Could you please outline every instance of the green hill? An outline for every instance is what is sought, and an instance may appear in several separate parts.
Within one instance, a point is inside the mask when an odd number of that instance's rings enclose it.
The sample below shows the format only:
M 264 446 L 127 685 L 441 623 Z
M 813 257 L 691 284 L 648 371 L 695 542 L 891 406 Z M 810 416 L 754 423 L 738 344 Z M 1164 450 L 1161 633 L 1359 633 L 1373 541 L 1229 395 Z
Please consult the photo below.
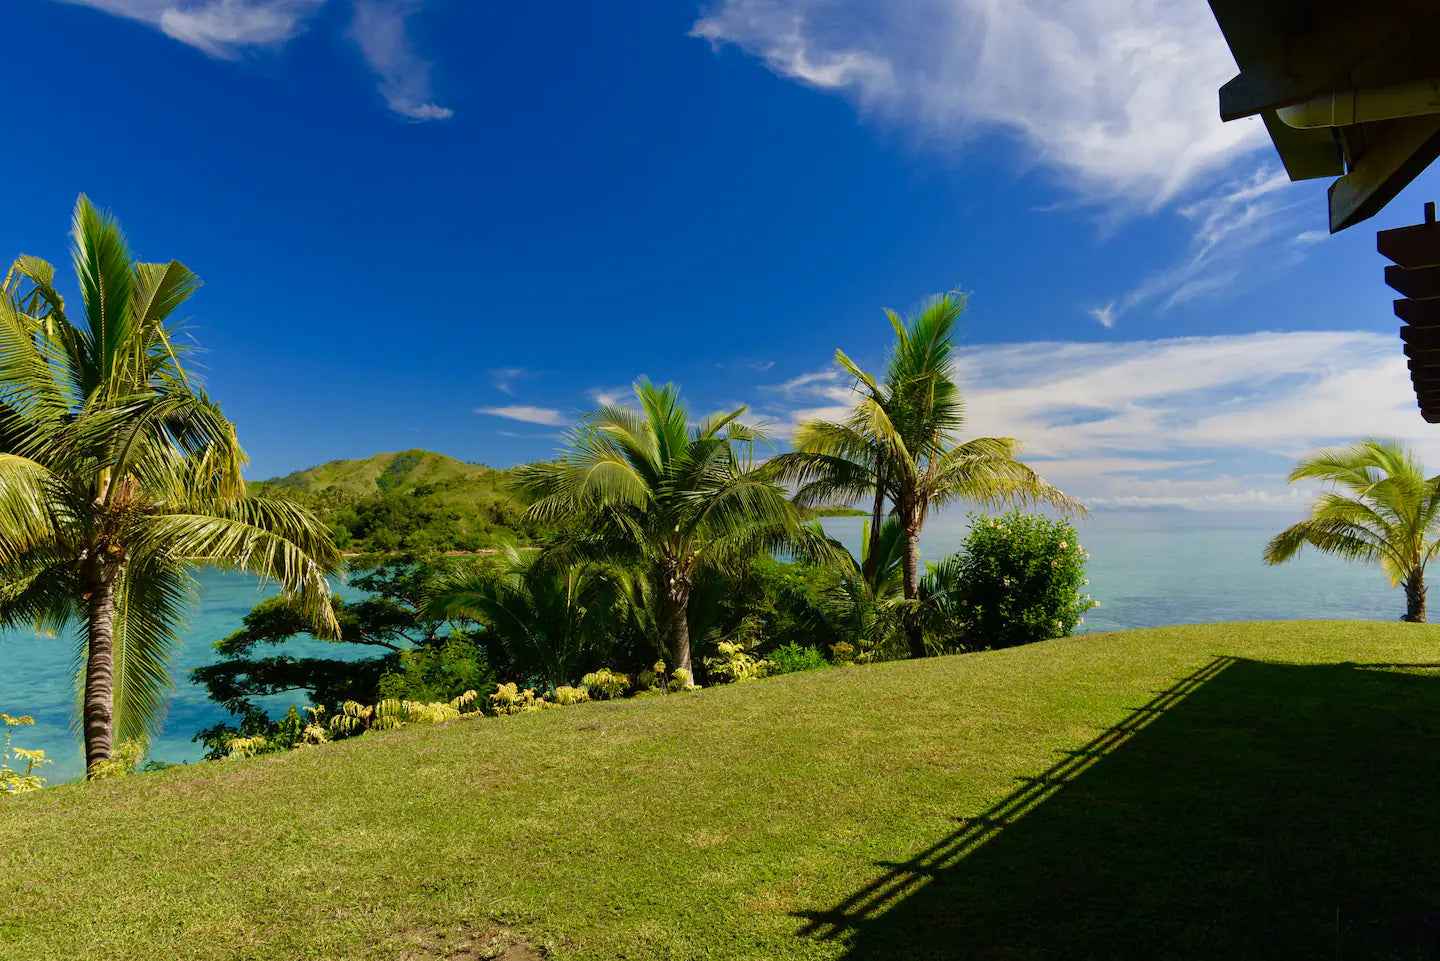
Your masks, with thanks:
M 505 488 L 508 472 L 423 450 L 411 450 L 397 453 L 379 453 L 363 459 L 337 460 L 257 483 L 258 488 L 272 490 L 312 507 L 329 523 L 340 547 L 357 551 L 430 550 L 472 550 L 491 546 L 502 540 L 531 540 L 538 530 L 522 518 L 523 506 Z
M 450 482 L 460 482 L 480 490 L 495 491 L 507 472 L 481 465 L 463 462 L 443 454 L 421 450 L 410 450 L 398 453 L 379 453 L 363 459 L 337 460 L 262 482 L 281 489 L 320 492 L 330 489 L 358 496 L 410 490 L 422 484 L 433 486 Z
M 220 762 L 0 800 L 0 955 L 8 959 L 456 959 L 880 959 L 1436 958 L 1440 847 L 1440 629 L 1391 623 L 1300 622 L 1200 626 L 1084 636 L 987 653 L 807 672 L 747 684 L 401 730 L 249 761 Z M 491 943 L 513 935 L 537 950 Z

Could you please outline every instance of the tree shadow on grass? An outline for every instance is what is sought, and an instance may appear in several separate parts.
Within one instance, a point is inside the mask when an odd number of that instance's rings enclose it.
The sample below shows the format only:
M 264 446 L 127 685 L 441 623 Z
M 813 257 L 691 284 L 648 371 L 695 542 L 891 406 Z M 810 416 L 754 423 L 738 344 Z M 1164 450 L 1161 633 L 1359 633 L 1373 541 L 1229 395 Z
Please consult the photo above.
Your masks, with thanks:
M 1440 665 L 1295 665 L 1217 658 L 1036 778 L 1024 779 L 1011 795 L 906 863 L 884 865 L 885 874 L 830 910 L 806 914 L 805 936 L 842 940 L 850 961 L 905 959 L 1158 959 L 1163 958 L 1440 959 Z

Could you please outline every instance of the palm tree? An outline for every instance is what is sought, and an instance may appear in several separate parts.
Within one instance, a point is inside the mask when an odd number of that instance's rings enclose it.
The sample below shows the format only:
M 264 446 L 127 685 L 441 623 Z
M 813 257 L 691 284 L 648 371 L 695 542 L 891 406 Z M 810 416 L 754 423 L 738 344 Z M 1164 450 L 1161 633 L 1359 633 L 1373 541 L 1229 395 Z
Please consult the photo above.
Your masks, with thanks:
M 870 554 L 874 555 L 885 509 L 899 519 L 905 543 L 903 559 L 904 598 L 919 601 L 919 535 L 930 512 L 961 500 L 992 508 L 1012 504 L 1045 504 L 1067 511 L 1084 511 L 1084 506 L 1048 483 L 1017 458 L 1021 443 L 1013 438 L 979 438 L 956 443 L 965 421 L 964 400 L 955 381 L 952 340 L 956 323 L 966 303 L 963 296 L 947 294 L 933 299 L 909 322 L 886 310 L 896 337 L 882 382 L 860 369 L 840 350 L 836 361 L 854 380 L 857 398 L 849 416 L 843 422 L 811 421 L 797 432 L 796 450 L 771 461 L 776 475 L 798 484 L 796 501 L 808 505 L 873 498 Z M 918 604 L 906 613 L 906 635 L 912 656 L 924 656 L 925 648 Z
M 890 517 L 884 522 L 877 538 L 869 520 L 862 525 L 861 555 L 859 559 L 845 551 L 837 563 L 829 565 L 834 580 L 823 585 L 817 600 L 821 614 L 828 626 L 839 636 L 854 643 L 860 652 L 874 652 L 884 647 L 899 635 L 908 605 L 903 596 L 903 569 L 904 537 L 898 518 Z M 816 536 L 824 536 L 823 529 L 819 529 Z
M 1308 518 L 1282 531 L 1268 544 L 1263 558 L 1272 565 L 1289 560 L 1305 545 L 1349 559 L 1379 564 L 1394 586 L 1403 584 L 1406 597 L 1405 622 L 1426 622 L 1425 566 L 1440 552 L 1440 477 L 1427 478 L 1412 451 L 1395 441 L 1371 438 L 1343 448 L 1325 448 L 1302 460 L 1291 472 L 1288 481 L 1319 480 L 1323 485 Z
M 326 576 L 341 561 L 325 529 L 305 508 L 247 494 L 240 473 L 245 459 L 230 422 L 187 373 L 171 316 L 199 284 L 196 276 L 178 262 L 146 264 L 133 261 L 117 223 L 81 196 L 75 210 L 72 240 L 84 317 L 73 321 L 54 285 L 55 269 L 37 258 L 19 257 L 0 290 L 0 407 L 4 412 L 4 448 L 0 450 L 0 628 L 26 625 L 52 632 L 78 622 L 83 675 L 82 724 L 88 772 L 112 757 L 116 743 L 155 732 L 170 685 L 167 662 L 195 585 L 189 569 L 204 564 L 274 577 L 327 635 L 337 631 Z
M 634 385 L 639 408 L 610 404 L 588 415 L 571 434 L 561 460 L 518 469 L 516 488 L 532 502 L 526 516 L 566 522 L 566 532 L 549 551 L 556 558 L 605 560 L 643 571 L 655 604 L 657 627 L 668 648 L 672 668 L 692 672 L 688 610 L 692 589 L 704 570 L 734 573 L 762 547 L 792 543 L 800 534 L 799 512 L 776 484 L 753 464 L 753 446 L 763 435 L 739 422 L 745 408 L 705 418 L 694 428 L 673 384 L 659 387 L 643 380 Z
M 535 552 L 509 546 L 478 568 L 458 573 L 443 580 L 427 600 L 426 611 L 437 620 L 465 618 L 481 623 L 486 633 L 498 639 L 515 664 L 539 677 L 550 688 L 576 682 L 585 665 L 585 659 L 610 636 L 619 595 L 616 579 L 595 564 L 557 564 Z

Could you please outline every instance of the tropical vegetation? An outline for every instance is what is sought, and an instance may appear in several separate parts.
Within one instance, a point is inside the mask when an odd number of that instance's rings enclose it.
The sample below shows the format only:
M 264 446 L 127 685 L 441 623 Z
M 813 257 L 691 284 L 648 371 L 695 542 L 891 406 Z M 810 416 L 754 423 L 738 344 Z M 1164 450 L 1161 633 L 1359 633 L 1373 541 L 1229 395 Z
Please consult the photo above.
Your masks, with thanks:
M 597 409 L 572 431 L 560 459 L 517 469 L 516 487 L 531 503 L 526 516 L 556 524 L 561 530 L 547 550 L 549 557 L 571 561 L 595 560 L 628 565 L 639 573 L 632 590 L 632 606 L 648 614 L 674 668 L 692 673 L 690 602 L 697 584 L 708 575 L 734 575 L 761 554 L 802 541 L 802 518 L 783 490 L 755 463 L 754 446 L 764 434 L 740 420 L 745 408 L 703 418 L 695 426 L 674 385 L 657 386 L 643 380 L 634 385 L 638 408 L 614 404 Z
M 1403 586 L 1406 600 L 1405 621 L 1423 623 L 1427 620 L 1425 569 L 1440 551 L 1440 477 L 1427 477 L 1413 452 L 1394 440 L 1367 438 L 1345 448 L 1325 448 L 1306 457 L 1290 472 L 1289 481 L 1318 481 L 1321 486 L 1308 518 L 1277 534 L 1266 547 L 1264 558 L 1271 565 L 1286 562 L 1307 546 L 1351 560 L 1377 564 L 1395 586 Z
M 957 440 L 965 424 L 965 402 L 955 379 L 953 336 L 966 299 L 954 293 L 937 296 L 909 321 L 887 310 L 896 340 L 880 379 L 861 369 L 842 351 L 835 352 L 838 365 L 852 380 L 857 397 L 849 415 L 842 421 L 815 420 L 801 426 L 793 451 L 776 457 L 771 466 L 778 476 L 798 484 L 797 499 L 802 505 L 868 499 L 873 504 L 867 557 L 879 562 L 885 518 L 894 516 L 904 539 L 901 561 L 904 599 L 915 603 L 920 595 L 919 535 L 930 513 L 960 500 L 988 507 L 1012 504 L 1044 504 L 1067 511 L 1083 511 L 1083 505 L 1048 483 L 1016 457 L 1021 445 L 1015 438 L 987 437 Z M 911 656 L 925 656 L 922 616 L 914 603 L 903 612 L 904 629 Z
M 245 458 L 233 427 L 184 362 L 190 350 L 172 318 L 200 283 L 180 262 L 144 263 L 134 260 L 116 221 L 81 196 L 73 214 L 72 257 L 81 296 L 77 312 L 56 292 L 56 269 L 36 257 L 18 257 L 0 288 L 0 626 L 26 625 L 52 633 L 76 624 L 83 667 L 82 722 L 87 769 L 93 772 L 113 758 L 117 740 L 143 739 L 160 722 L 170 684 L 166 663 L 195 588 L 189 570 L 199 564 L 247 571 L 277 580 L 323 634 L 336 631 L 326 575 L 338 569 L 340 556 L 324 527 L 305 508 L 246 491 L 240 474 Z

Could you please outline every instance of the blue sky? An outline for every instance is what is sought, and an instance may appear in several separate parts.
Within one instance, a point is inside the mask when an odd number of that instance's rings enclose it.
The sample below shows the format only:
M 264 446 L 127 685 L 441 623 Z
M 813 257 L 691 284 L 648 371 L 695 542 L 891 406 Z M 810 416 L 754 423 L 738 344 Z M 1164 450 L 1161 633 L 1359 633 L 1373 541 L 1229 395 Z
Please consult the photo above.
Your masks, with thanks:
M 1440 464 L 1440 441 L 1415 412 L 1372 230 L 1416 219 L 1438 176 L 1430 171 L 1375 221 L 1333 238 L 1325 236 L 1324 183 L 1288 184 L 1258 124 L 1218 122 L 1215 89 L 1235 71 L 1204 3 L 1145 2 L 761 0 L 489 3 L 484 0 L 8 0 L 2 19 L 14 43 L 0 63 L 12 141 L 0 160 L 8 190 L 0 250 L 64 260 L 69 209 L 81 190 L 119 215 L 142 258 L 184 260 L 206 280 L 189 314 L 213 390 L 239 425 L 257 478 L 339 458 L 419 446 L 501 466 L 550 454 L 562 425 L 641 375 L 679 382 L 697 410 L 746 404 L 782 438 L 799 419 L 843 405 L 847 389 L 830 364 L 835 347 L 878 366 L 889 335 L 881 307 L 906 309 L 951 286 L 971 292 L 963 360 L 973 433 L 1018 435 L 1045 475 L 1096 503 L 1229 507 L 1294 505 L 1282 472 L 1306 448 L 1371 432 L 1403 436 Z

